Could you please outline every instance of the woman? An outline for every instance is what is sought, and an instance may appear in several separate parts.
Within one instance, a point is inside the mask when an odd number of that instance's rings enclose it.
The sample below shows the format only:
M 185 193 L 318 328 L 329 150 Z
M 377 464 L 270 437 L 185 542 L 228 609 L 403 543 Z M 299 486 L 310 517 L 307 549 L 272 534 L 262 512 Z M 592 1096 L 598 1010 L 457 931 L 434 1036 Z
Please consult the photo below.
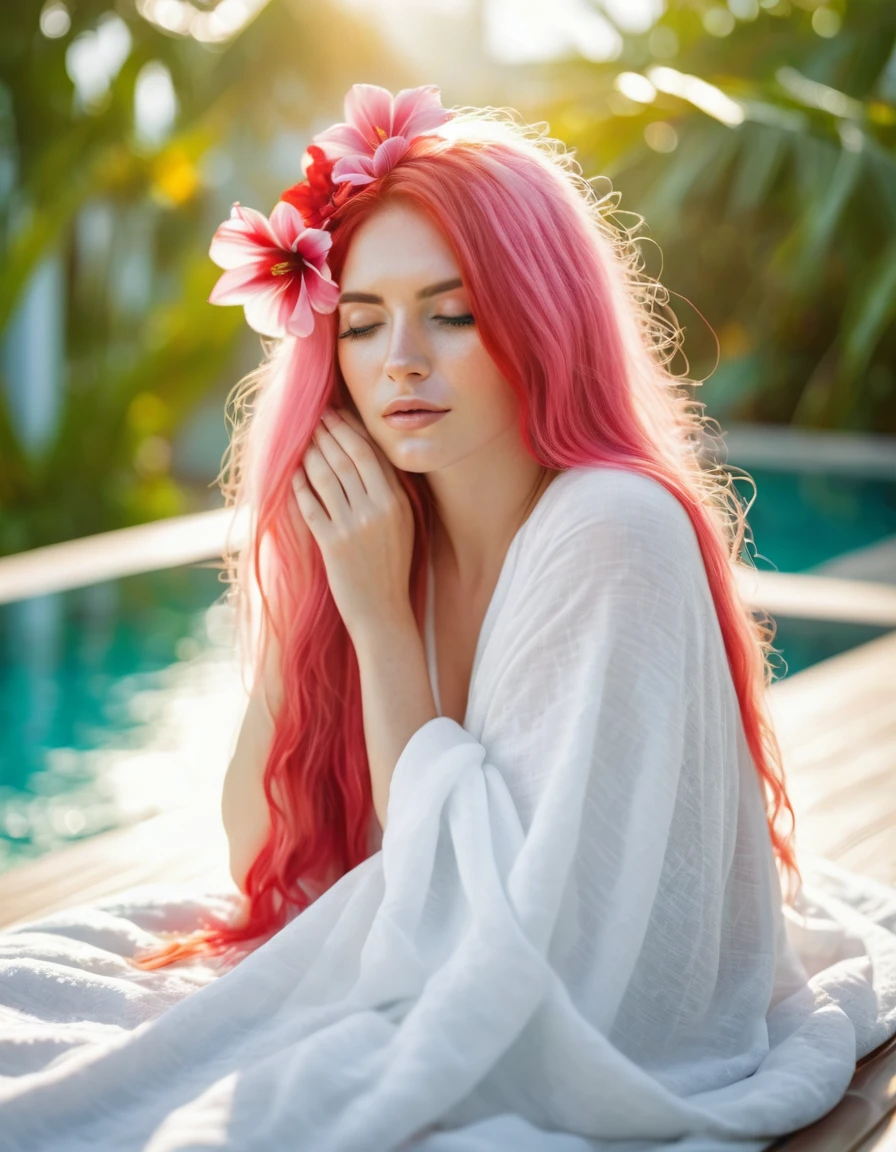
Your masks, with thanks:
M 858 1059 L 896 1031 L 895 923 L 858 910 L 869 890 L 859 878 L 820 869 L 812 903 L 778 817 L 791 810 L 765 705 L 768 639 L 739 599 L 734 580 L 745 523 L 721 476 L 697 460 L 701 416 L 663 365 L 664 331 L 635 257 L 559 146 L 494 113 L 444 111 L 432 86 L 391 94 L 358 84 L 346 99 L 346 121 L 315 138 L 302 180 L 265 216 L 236 204 L 210 249 L 225 270 L 211 301 L 244 305 L 249 324 L 278 343 L 239 399 L 229 496 L 252 511 L 251 545 L 240 558 L 242 637 L 257 674 L 222 799 L 241 911 L 161 945 L 136 908 L 89 910 L 8 933 L 0 1118 L 10 1147 L 467 1150 L 756 1149 L 826 1113 L 844 1094 Z M 67 954 L 66 988 L 52 991 L 47 965 Z M 436 410 L 436 416 L 392 415 L 395 408 Z

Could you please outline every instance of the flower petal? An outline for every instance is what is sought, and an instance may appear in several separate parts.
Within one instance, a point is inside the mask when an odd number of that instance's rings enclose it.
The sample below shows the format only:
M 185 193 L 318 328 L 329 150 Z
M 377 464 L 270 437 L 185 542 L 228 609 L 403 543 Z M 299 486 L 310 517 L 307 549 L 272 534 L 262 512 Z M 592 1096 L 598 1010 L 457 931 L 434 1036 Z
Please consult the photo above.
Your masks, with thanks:
M 220 305 L 231 305 L 242 304 L 253 294 L 265 288 L 271 277 L 270 262 L 264 261 L 245 265 L 225 271 L 215 284 L 208 298 L 209 303 Z
M 320 270 L 325 261 L 333 240 L 332 234 L 326 230 L 317 228 L 305 228 L 297 238 L 294 249 L 295 252 L 311 265 Z
M 352 125 L 344 123 L 338 123 L 312 137 L 312 142 L 318 145 L 329 159 L 334 159 L 341 156 L 359 153 L 369 153 L 368 142 L 358 129 Z
M 435 85 L 425 85 L 414 88 L 401 90 L 395 98 L 392 128 L 392 134 L 410 139 L 414 136 L 428 132 L 448 121 L 452 116 L 451 111 L 442 107 L 439 87 Z
M 284 200 L 279 200 L 272 211 L 270 219 L 270 226 L 280 248 L 287 253 L 295 250 L 295 243 L 299 235 L 304 231 L 306 226 L 301 213 L 298 208 Z
M 234 203 L 230 218 L 219 226 L 210 244 L 209 254 L 215 263 L 224 268 L 231 268 L 258 260 L 261 254 L 277 247 L 277 243 L 267 218 L 256 210 Z
M 298 294 L 290 313 L 284 320 L 284 327 L 290 334 L 301 337 L 309 335 L 314 328 L 314 314 L 304 276 Z
M 407 151 L 410 145 L 409 140 L 401 136 L 392 136 L 381 144 L 377 149 L 372 160 L 373 173 L 377 179 L 384 176 L 401 158 Z
M 292 277 L 287 276 L 271 277 L 270 286 L 254 294 L 245 302 L 244 309 L 247 322 L 256 331 L 263 335 L 278 337 L 284 335 L 284 329 L 280 319 L 280 305 L 283 294 L 289 290 Z
M 313 266 L 309 266 L 303 279 L 312 306 L 317 312 L 326 314 L 334 311 L 337 305 L 340 293 L 339 286 L 330 277 L 321 275 Z
M 355 127 L 363 135 L 368 147 L 363 151 L 368 155 L 372 155 L 378 145 L 385 139 L 394 134 L 392 130 L 393 98 L 388 90 L 380 86 L 367 84 L 354 84 L 345 97 L 345 117 L 347 122 Z
M 347 182 L 354 185 L 370 183 L 375 177 L 373 171 L 372 158 L 355 154 L 339 158 L 334 165 L 331 176 L 334 183 Z

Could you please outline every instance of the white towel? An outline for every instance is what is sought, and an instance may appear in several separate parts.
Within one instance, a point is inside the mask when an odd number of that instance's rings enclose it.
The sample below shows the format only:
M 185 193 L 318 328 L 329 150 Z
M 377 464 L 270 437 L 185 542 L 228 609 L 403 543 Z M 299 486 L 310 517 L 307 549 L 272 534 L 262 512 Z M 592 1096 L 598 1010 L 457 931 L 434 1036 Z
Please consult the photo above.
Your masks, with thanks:
M 122 959 L 167 927 L 192 927 L 204 906 L 225 910 L 225 894 L 156 888 L 0 932 L 0 1147 L 5 1151 L 263 1149 L 267 1152 L 505 1152 L 647 1152 L 675 1141 L 676 1152 L 753 1151 L 825 1114 L 843 1097 L 859 1058 L 896 1032 L 896 891 L 816 859 L 800 859 L 807 880 L 797 911 L 783 910 L 757 775 L 748 751 L 697 539 L 682 505 L 658 483 L 619 469 L 571 469 L 552 482 L 509 548 L 477 645 L 465 725 L 440 715 L 413 733 L 394 770 L 382 847 L 235 967 L 212 962 L 139 973 Z

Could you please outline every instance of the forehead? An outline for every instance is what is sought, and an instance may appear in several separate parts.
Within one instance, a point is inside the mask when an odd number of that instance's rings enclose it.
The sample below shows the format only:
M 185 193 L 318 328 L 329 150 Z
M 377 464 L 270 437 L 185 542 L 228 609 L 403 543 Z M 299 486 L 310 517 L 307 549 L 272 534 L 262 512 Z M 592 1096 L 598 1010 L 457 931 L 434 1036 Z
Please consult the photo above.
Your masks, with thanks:
M 347 291 L 368 289 L 391 282 L 406 282 L 418 286 L 460 275 L 458 264 L 445 238 L 425 214 L 409 206 L 393 204 L 378 211 L 361 225 L 353 237 L 346 256 L 341 278 L 341 287 Z

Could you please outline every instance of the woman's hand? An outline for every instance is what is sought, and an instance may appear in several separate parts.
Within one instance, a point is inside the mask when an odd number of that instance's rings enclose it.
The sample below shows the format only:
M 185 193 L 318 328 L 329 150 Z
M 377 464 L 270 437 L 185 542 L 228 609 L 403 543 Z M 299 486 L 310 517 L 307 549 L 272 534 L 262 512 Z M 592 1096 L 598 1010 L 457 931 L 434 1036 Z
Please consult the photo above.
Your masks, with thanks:
M 411 614 L 409 581 L 414 539 L 414 521 L 412 507 L 393 466 L 356 416 L 345 409 L 326 409 L 292 482 L 300 512 L 321 550 L 332 596 L 352 638 L 371 622 L 380 627 L 391 620 L 405 622 Z

